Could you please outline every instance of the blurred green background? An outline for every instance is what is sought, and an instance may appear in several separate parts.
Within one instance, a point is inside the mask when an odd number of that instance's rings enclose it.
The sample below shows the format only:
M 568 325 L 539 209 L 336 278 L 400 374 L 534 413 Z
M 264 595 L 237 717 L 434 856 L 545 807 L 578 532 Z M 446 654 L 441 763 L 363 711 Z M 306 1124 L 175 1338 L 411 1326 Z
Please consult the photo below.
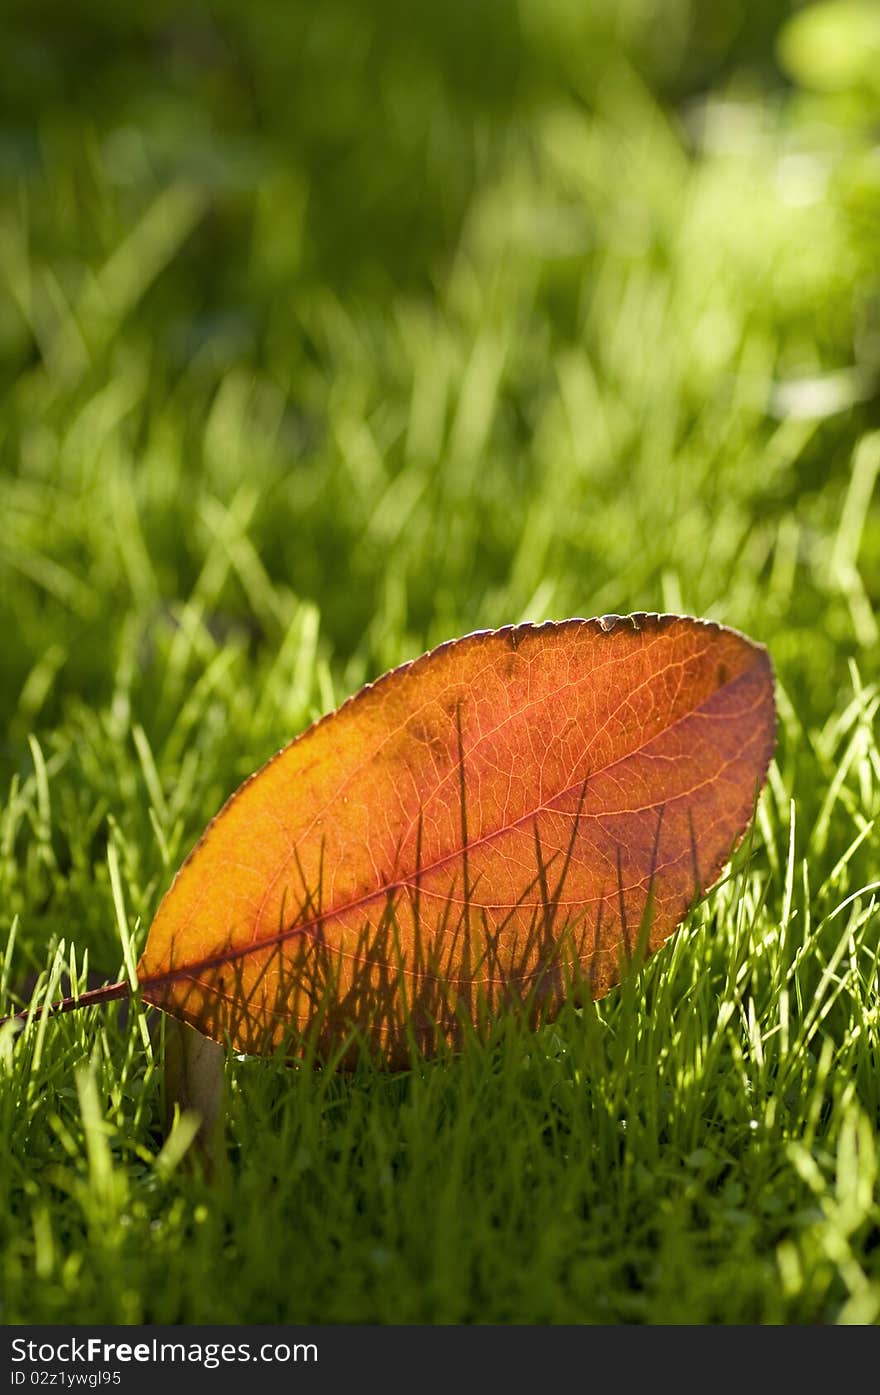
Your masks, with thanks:
M 159 1076 L 142 1071 L 137 1036 L 112 1014 L 92 1037 L 103 1074 L 79 1111 L 70 1079 L 85 1047 L 62 1022 L 37 1047 L 33 1071 L 10 1073 L 10 1170 L 0 1180 L 10 1312 L 50 1320 L 230 1320 L 231 1275 L 246 1276 L 239 1317 L 580 1320 L 597 1288 L 590 1268 L 581 1297 L 567 1269 L 569 1241 L 623 1255 L 639 1224 L 648 1257 L 668 1230 L 668 1256 L 635 1303 L 627 1276 L 609 1290 L 607 1312 L 655 1319 L 828 1320 L 850 1294 L 858 1321 L 878 1312 L 876 1168 L 859 1219 L 830 1223 L 855 1130 L 877 1131 L 877 1068 L 876 983 L 852 950 L 853 1005 L 833 1072 L 809 1009 L 841 930 L 834 903 L 879 880 L 880 759 L 876 741 L 880 562 L 880 5 L 859 0 L 802 5 L 790 0 L 249 0 L 160 0 L 135 8 L 104 0 L 1 0 L 0 119 L 0 782 L 0 928 L 18 935 L 3 957 L 0 998 L 88 961 L 95 981 L 118 974 L 120 925 L 141 939 L 175 867 L 235 784 L 314 718 L 381 671 L 457 633 L 524 620 L 642 610 L 683 611 L 731 623 L 769 645 L 779 678 L 780 752 L 763 807 L 746 974 L 768 972 L 766 946 L 818 926 L 791 1000 L 806 1024 L 788 1059 L 788 967 L 718 1050 L 719 1125 L 704 1102 L 698 1037 L 674 1036 L 666 1057 L 691 1084 L 678 1111 L 674 1085 L 630 1144 L 664 1188 L 596 1231 L 602 1200 L 556 1231 L 545 1293 L 530 1281 L 528 1216 L 552 1216 L 577 1183 L 566 1156 L 547 1150 L 540 1099 L 522 1136 L 543 1187 L 500 1234 L 478 1157 L 453 1175 L 434 1252 L 430 1193 L 413 1170 L 412 1209 L 425 1228 L 344 1210 L 354 1185 L 384 1197 L 385 1162 L 370 1175 L 357 1108 L 390 1110 L 389 1138 L 404 1117 L 379 1087 L 338 1087 L 355 1123 L 339 1145 L 321 1092 L 308 1154 L 330 1180 L 310 1213 L 307 1189 L 267 1211 L 260 1153 L 242 1153 L 254 1205 L 230 1193 L 230 1242 L 222 1214 L 191 1261 L 172 1247 L 205 1219 L 186 1187 L 155 1191 Z M 323 1237 L 335 1215 L 352 1287 L 341 1290 L 335 1250 L 316 1241 L 293 1309 L 258 1267 L 249 1236 L 261 1233 L 269 1270 L 299 1225 Z M 129 1240 L 102 1251 L 87 1189 L 104 1127 L 111 1139 Z M 682 1167 L 717 1148 L 745 1203 L 706 1183 L 715 1250 L 677 1207 Z M 485 1249 L 514 1291 L 508 1302 L 458 1274 L 470 1251 L 450 1238 L 477 1196 L 486 1203 Z M 727 1114 L 728 1049 L 759 1072 L 767 1103 L 768 1172 L 754 1166 L 752 1077 Z M 289 1083 L 265 1108 L 284 1177 L 302 1121 Z M 775 1097 L 775 1050 L 802 1086 L 808 1127 Z M 381 1290 L 372 1257 L 399 1246 L 407 1282 Z M 618 1185 L 616 1103 L 595 1196 Z M 817 1132 L 843 1149 L 841 1168 L 788 1146 Z M 725 930 L 715 943 L 722 982 L 740 911 L 713 900 Z M 623 1045 L 613 1074 L 622 1100 L 640 1089 Z M 241 1063 L 229 1066 L 245 1129 L 254 1109 Z M 436 1131 L 464 1109 L 453 1072 Z M 693 1000 L 714 1021 L 717 984 L 706 978 Z M 601 1080 L 582 1124 L 601 1117 Z
M 453 632 L 531 617 L 684 606 L 778 638 L 777 660 L 817 716 L 832 703 L 846 656 L 875 645 L 880 533 L 867 507 L 875 464 L 865 463 L 845 534 L 840 532 L 856 440 L 876 419 L 880 350 L 877 17 L 873 4 L 735 3 L 453 0 L 449 3 L 158 3 L 138 14 L 109 3 L 5 3 L 0 246 L 2 401 L 0 717 L 20 740 L 28 722 L 55 723 L 69 698 L 108 701 L 118 663 L 133 663 L 151 707 L 155 649 L 173 637 L 188 606 L 204 645 L 230 641 L 250 657 L 277 649 L 301 602 L 312 602 L 343 690 Z

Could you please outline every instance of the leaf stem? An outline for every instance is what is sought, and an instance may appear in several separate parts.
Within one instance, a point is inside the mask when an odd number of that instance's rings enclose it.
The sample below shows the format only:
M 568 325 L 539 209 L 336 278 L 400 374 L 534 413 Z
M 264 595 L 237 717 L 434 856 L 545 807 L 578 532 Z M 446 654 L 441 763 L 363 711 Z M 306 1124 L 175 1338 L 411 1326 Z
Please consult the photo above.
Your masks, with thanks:
M 0 1019 L 0 1029 L 11 1022 L 19 1021 L 23 1023 L 30 1019 L 38 1022 L 43 1016 L 56 1015 L 129 997 L 132 991 L 129 983 L 122 981 L 81 993 L 77 996 L 71 996 L 33 1010 L 27 1009 Z

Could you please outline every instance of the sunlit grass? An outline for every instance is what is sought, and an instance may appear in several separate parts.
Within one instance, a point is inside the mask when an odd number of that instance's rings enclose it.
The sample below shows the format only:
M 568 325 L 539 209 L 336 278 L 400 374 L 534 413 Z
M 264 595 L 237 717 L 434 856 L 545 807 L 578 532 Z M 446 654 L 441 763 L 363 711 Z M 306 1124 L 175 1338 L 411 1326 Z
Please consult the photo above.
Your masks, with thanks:
M 666 112 L 623 52 L 607 50 L 604 82 L 535 99 L 527 117 L 477 135 L 450 99 L 414 92 L 413 112 L 431 105 L 431 159 L 418 176 L 467 210 L 441 255 L 425 235 L 423 276 L 349 292 L 311 237 L 304 178 L 271 146 L 218 151 L 208 176 L 192 151 L 170 170 L 138 123 L 107 132 L 75 112 L 42 128 L 38 169 L 7 193 L 0 221 L 4 394 L 0 417 L 0 771 L 0 1013 L 126 975 L 174 870 L 230 791 L 279 747 L 367 679 L 440 641 L 485 625 L 631 610 L 683 611 L 731 623 L 768 645 L 779 677 L 780 745 L 753 831 L 729 876 L 636 980 L 535 1035 L 504 1021 L 491 1041 L 393 1077 L 364 1065 L 348 1076 L 233 1057 L 228 1063 L 227 1166 L 200 1178 L 186 1120 L 166 1139 L 161 1020 L 129 1004 L 39 1022 L 0 1043 L 0 1317 L 3 1321 L 808 1322 L 880 1319 L 878 919 L 878 598 L 876 248 L 870 171 L 835 181 L 826 160 L 831 129 L 788 99 L 762 102 L 733 90 Z M 326 233 L 329 194 L 316 184 L 311 216 Z
M 6 1320 L 224 1321 L 249 1320 L 522 1321 L 873 1321 L 880 1311 L 880 1276 L 877 1271 L 878 953 L 874 900 L 855 874 L 865 841 L 845 850 L 822 884 L 810 848 L 818 826 L 797 828 L 782 773 L 776 767 L 751 843 L 690 926 L 634 979 L 599 1005 L 565 1010 L 557 1023 L 535 1035 L 504 1021 L 489 1043 L 469 1042 L 465 1052 L 393 1077 L 364 1065 L 348 1076 L 253 1059 L 228 1062 L 228 1166 L 206 1183 L 163 1140 L 160 1053 L 143 1050 L 140 1011 L 119 1006 L 39 1023 L 4 1051 Z M 78 970 L 60 944 L 33 997 L 57 995 L 62 973 Z M 837 724 L 837 751 L 876 696 L 864 690 L 854 712 Z M 93 895 L 112 922 L 112 876 L 98 866 Z M 864 773 L 856 765 L 838 785 L 839 803 L 851 803 Z M 36 780 L 20 794 L 25 820 L 37 819 Z M 111 843 L 110 863 L 137 864 L 135 850 Z

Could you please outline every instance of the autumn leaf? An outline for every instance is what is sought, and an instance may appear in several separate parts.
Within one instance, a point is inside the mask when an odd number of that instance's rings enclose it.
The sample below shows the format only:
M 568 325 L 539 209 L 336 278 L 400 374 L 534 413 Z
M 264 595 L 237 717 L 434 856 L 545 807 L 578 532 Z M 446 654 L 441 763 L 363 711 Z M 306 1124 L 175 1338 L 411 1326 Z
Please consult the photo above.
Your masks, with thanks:
M 467 1023 L 484 1024 L 514 1004 L 536 1022 L 552 1016 L 566 997 L 607 993 L 633 956 L 656 950 L 679 925 L 692 903 L 714 883 L 747 826 L 775 744 L 772 669 L 765 649 L 717 624 L 672 616 L 635 615 L 511 627 L 454 640 L 366 687 L 280 752 L 232 796 L 181 868 L 156 914 L 137 972 L 144 1000 L 243 1052 L 302 1051 L 309 1042 L 331 1060 L 346 1057 L 352 1041 L 366 1043 L 393 1065 L 461 1039 Z
M 730 628 L 685 617 L 637 614 L 503 628 L 451 641 L 369 685 L 286 747 L 231 797 L 180 869 L 156 914 L 136 974 L 143 999 L 214 1040 L 252 1054 L 317 1052 L 340 1064 L 366 1044 L 391 1065 L 460 1041 L 469 1023 L 482 1028 L 511 1006 L 526 1011 L 531 1022 L 549 1019 L 567 997 L 602 996 L 630 965 L 658 948 L 717 878 L 748 824 L 776 742 L 772 670 L 766 650 Z M 193 1052 L 191 1041 L 177 1102 L 197 1101 L 204 1128 L 211 1129 L 219 1097 L 218 1059 Z M 51 1012 L 70 1011 L 128 996 L 124 981 L 54 1003 Z

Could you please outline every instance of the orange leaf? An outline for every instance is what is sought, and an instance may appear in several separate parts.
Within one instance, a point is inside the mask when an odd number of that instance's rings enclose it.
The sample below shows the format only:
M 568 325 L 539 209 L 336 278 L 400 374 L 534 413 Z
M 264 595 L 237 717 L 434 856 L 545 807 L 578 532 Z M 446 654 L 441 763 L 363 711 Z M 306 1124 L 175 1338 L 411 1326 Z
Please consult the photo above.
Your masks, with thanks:
M 485 1023 L 510 1003 L 526 1003 L 532 1021 L 549 1017 L 567 994 L 605 994 L 636 950 L 653 951 L 675 930 L 695 898 L 713 884 L 747 826 L 773 750 L 775 735 L 772 671 L 766 650 L 718 624 L 671 616 L 635 615 L 512 627 L 450 642 L 368 686 L 285 748 L 233 795 L 183 865 L 159 908 L 137 971 L 145 1000 L 244 1052 L 298 1051 L 311 1033 L 322 1053 L 344 1052 L 353 1031 L 394 1064 L 461 1037 L 464 1022 Z

